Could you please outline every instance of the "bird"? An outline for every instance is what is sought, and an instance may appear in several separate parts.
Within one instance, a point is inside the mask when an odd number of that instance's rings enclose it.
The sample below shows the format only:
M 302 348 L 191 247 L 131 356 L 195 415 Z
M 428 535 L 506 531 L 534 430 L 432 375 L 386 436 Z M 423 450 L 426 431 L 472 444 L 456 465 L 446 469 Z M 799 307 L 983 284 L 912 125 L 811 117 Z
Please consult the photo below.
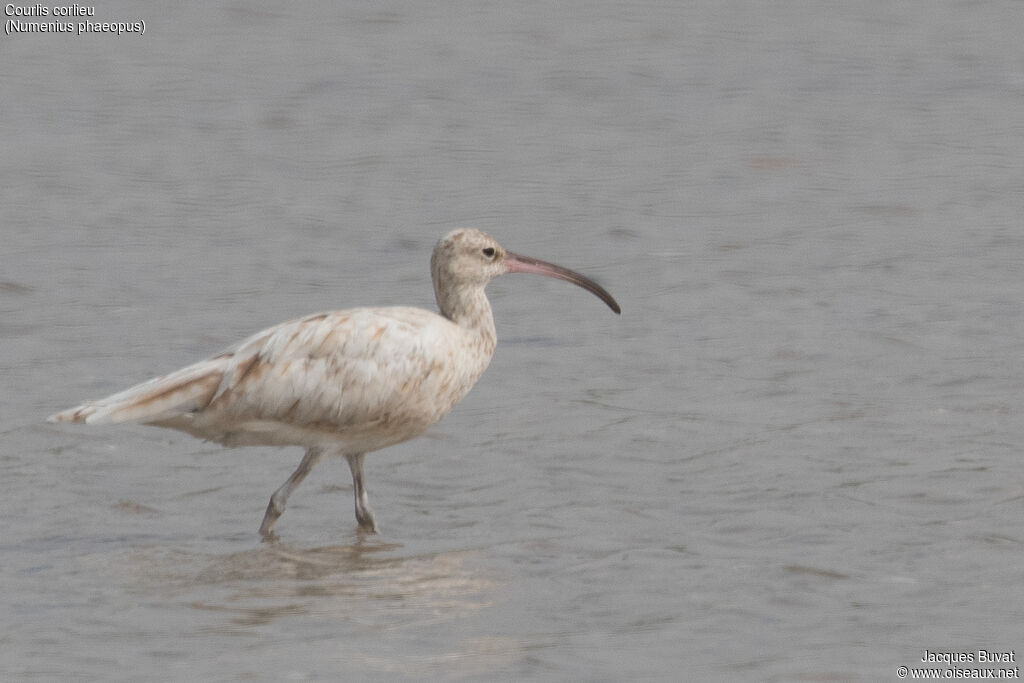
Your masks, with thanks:
M 264 540 L 276 538 L 274 526 L 295 490 L 323 457 L 345 457 L 352 474 L 357 531 L 370 534 L 379 532 L 364 482 L 364 455 L 412 439 L 443 418 L 472 388 L 488 366 L 496 347 L 496 331 L 485 287 L 493 278 L 506 273 L 532 273 L 564 280 L 592 292 L 618 315 L 622 310 L 612 295 L 591 279 L 564 267 L 508 251 L 491 236 L 473 228 L 453 229 L 434 245 L 430 265 L 438 313 L 415 307 L 363 307 L 312 314 L 265 329 L 207 359 L 108 396 L 50 415 L 48 422 L 100 424 L 134 423 L 174 429 L 225 446 L 301 446 L 306 450 L 299 465 L 271 497 L 258 532 Z

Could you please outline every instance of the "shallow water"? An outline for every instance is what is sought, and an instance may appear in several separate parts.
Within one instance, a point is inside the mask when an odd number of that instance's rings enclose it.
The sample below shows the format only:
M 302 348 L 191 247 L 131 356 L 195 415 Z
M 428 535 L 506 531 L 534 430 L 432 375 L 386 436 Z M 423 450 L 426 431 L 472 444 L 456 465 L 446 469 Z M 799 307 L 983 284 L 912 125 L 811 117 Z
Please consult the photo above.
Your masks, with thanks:
M 5 680 L 497 680 L 890 680 L 929 651 L 1024 650 L 1024 563 L 1021 393 L 1024 115 L 1024 24 L 1018 3 L 561 3 L 557 5 L 401 3 L 208 3 L 170 7 L 114 2 L 96 6 L 97 21 L 146 20 L 145 36 L 16 35 L 0 39 L 0 373 L 0 457 L 2 676 Z M 356 305 L 433 305 L 427 264 L 432 243 L 453 226 L 485 228 L 511 249 L 575 268 L 602 281 L 623 306 L 621 319 L 581 289 L 520 275 L 490 285 L 500 343 L 494 362 L 472 394 L 425 437 L 367 457 L 367 482 L 382 534 L 362 539 L 354 530 L 349 472 L 343 461 L 323 462 L 292 498 L 272 544 L 255 533 L 269 496 L 301 459 L 298 449 L 223 449 L 165 430 L 46 425 L 45 415 L 202 358 L 262 327 L 303 314 Z

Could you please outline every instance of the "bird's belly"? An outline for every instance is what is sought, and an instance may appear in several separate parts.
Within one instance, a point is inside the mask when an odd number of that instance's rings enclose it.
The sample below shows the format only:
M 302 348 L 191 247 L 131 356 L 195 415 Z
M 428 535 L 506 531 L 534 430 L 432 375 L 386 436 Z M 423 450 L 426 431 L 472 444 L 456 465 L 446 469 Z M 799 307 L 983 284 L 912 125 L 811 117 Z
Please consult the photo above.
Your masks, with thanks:
M 363 425 L 340 429 L 328 424 L 313 424 L 299 425 L 267 420 L 250 420 L 226 426 L 222 425 L 215 430 L 189 430 L 196 435 L 227 446 L 302 446 L 307 448 L 315 446 L 326 447 L 349 453 L 363 453 L 375 451 L 416 437 L 428 428 L 431 424 L 406 422 L 398 425 L 393 425 L 383 421 L 376 425 Z
M 429 401 L 419 396 L 409 396 L 407 400 L 354 411 L 329 411 L 318 414 L 283 416 L 231 411 L 207 411 L 153 424 L 180 430 L 201 438 L 227 446 L 320 446 L 351 453 L 375 451 L 416 437 L 445 416 L 466 391 L 434 393 Z
M 444 415 L 395 415 L 385 412 L 371 418 L 341 425 L 330 421 L 307 421 L 301 423 L 272 418 L 242 417 L 230 420 L 208 419 L 208 415 L 198 415 L 191 418 L 149 423 L 156 426 L 173 428 L 203 439 L 231 447 L 242 446 L 280 446 L 327 447 L 351 453 L 373 451 L 411 439 L 421 434 Z

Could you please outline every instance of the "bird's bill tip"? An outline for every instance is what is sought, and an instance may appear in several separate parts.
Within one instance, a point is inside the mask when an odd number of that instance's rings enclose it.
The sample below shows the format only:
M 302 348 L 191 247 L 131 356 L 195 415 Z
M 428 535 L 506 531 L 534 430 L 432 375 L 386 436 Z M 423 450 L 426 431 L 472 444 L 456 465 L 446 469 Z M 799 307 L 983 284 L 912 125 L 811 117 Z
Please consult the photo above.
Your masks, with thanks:
M 586 289 L 601 299 L 617 314 L 621 314 L 621 309 L 619 305 L 609 292 L 591 279 L 577 272 L 564 267 L 537 259 L 507 252 L 505 259 L 506 270 L 510 273 L 526 273 L 542 275 L 566 281 Z

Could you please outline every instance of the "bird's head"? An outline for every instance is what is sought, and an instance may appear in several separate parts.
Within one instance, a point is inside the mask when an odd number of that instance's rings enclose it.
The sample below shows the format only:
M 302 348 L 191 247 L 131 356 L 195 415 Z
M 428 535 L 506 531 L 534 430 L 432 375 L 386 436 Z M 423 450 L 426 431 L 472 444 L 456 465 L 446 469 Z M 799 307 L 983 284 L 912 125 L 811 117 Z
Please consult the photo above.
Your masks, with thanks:
M 482 288 L 496 276 L 506 273 L 532 273 L 564 280 L 586 289 L 600 298 L 616 313 L 620 313 L 620 307 L 611 295 L 594 281 L 572 270 L 534 258 L 518 255 L 504 249 L 493 237 L 479 230 L 465 228 L 451 231 L 435 245 L 431 261 L 431 271 L 438 300 L 447 295 L 448 288 L 460 289 L 466 287 Z

